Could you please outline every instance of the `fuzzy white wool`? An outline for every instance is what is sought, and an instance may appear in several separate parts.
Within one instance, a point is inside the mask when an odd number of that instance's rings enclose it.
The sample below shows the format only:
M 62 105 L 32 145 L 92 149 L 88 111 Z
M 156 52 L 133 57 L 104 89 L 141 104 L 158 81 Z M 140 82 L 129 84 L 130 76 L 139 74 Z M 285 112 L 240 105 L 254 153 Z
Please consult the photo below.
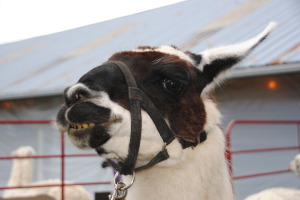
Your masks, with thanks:
M 258 193 L 252 195 L 246 198 L 245 200 L 299 200 L 300 198 L 300 190 L 295 189 L 283 188 L 272 188 L 270 189 L 264 190 Z
M 298 176 L 300 177 L 300 154 L 297 154 L 294 159 L 294 160 L 291 161 L 289 165 L 289 169 L 293 172 Z
M 128 194 L 128 199 L 141 199 L 154 200 L 158 197 L 161 199 L 201 199 L 218 200 L 223 199 L 232 200 L 233 198 L 232 188 L 230 180 L 226 161 L 224 157 L 224 151 L 223 134 L 219 128 L 215 127 L 209 134 L 209 136 L 204 143 L 193 148 L 189 148 L 182 151 L 182 155 L 178 158 L 176 163 L 174 165 L 172 160 L 167 160 L 147 170 L 137 173 L 136 180 Z M 131 177 L 126 177 L 125 181 L 129 181 Z M 159 184 L 162 187 L 151 187 Z
M 205 106 L 204 106 L 206 113 L 208 113 L 210 114 L 206 116 L 206 122 L 204 128 L 204 130 L 208 132 L 209 133 L 211 129 L 212 129 L 221 124 L 221 113 L 218 111 L 217 106 L 212 100 L 206 97 L 202 97 L 203 102 Z
M 152 48 L 136 49 L 131 51 L 134 52 L 150 52 L 148 51 L 154 52 L 152 51 L 160 52 L 166 54 L 177 56 L 179 58 L 183 60 L 185 60 L 193 64 L 194 66 L 194 61 L 185 53 L 180 50 L 177 49 L 171 46 L 170 46 L 163 45 L 156 48 Z
M 23 197 L 31 197 L 39 195 L 48 195 L 52 197 L 56 200 L 61 200 L 61 187 L 40 187 L 38 188 L 14 189 L 5 190 L 4 194 L 3 195 L 4 198 Z M 72 200 L 76 199 L 85 200 L 90 200 L 91 198 L 87 191 L 82 187 L 80 186 L 66 186 L 64 192 L 65 196 L 65 200 Z M 25 184 L 28 186 L 42 185 L 46 185 L 61 184 L 61 180 L 57 179 L 51 179 L 53 180 L 49 180 L 34 182 L 35 183 Z M 66 184 L 72 182 L 65 181 Z
M 33 170 L 32 172 L 31 168 L 32 170 L 34 166 L 34 162 L 33 159 L 13 159 L 12 171 L 11 172 L 10 177 L 8 181 L 7 186 L 11 187 L 19 185 L 21 186 L 30 184 L 32 181 Z M 24 147 L 20 147 L 12 153 L 12 156 L 16 156 L 21 157 L 31 156 L 35 155 L 35 152 L 33 148 L 29 146 L 22 146 Z M 25 171 L 25 169 L 29 169 L 29 170 Z M 20 170 L 20 169 L 24 169 L 24 170 Z
M 149 161 L 149 159 L 155 156 L 161 150 L 164 145 L 163 141 L 158 132 L 153 122 L 149 116 L 145 111 L 142 111 L 142 126 L 141 141 L 139 155 L 138 160 L 142 162 L 145 161 Z M 122 122 L 113 124 L 110 128 L 109 131 L 112 137 L 102 147 L 108 152 L 114 152 L 120 157 L 126 157 L 128 153 L 128 149 L 130 137 L 131 124 L 130 115 L 128 111 L 124 109 L 122 117 Z M 116 107 L 111 110 L 113 111 L 119 110 L 117 104 Z M 120 113 L 112 112 L 114 116 Z
M 186 60 L 191 63 L 194 64 L 194 61 L 185 53 L 173 47 L 169 46 L 168 46 L 162 45 L 164 46 L 161 46 L 156 49 L 155 50 L 159 52 L 161 52 L 167 54 L 174 55 L 178 57 L 183 60 Z

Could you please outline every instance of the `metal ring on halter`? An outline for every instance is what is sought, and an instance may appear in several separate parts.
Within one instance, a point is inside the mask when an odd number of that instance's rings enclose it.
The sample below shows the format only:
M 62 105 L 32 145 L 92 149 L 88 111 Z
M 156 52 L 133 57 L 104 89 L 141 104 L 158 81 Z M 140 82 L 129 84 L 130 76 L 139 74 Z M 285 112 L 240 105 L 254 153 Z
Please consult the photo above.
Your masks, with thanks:
M 120 175 L 119 171 L 118 173 L 117 171 L 114 177 L 114 187 L 116 190 L 120 190 L 123 191 L 129 189 L 131 187 L 135 180 L 135 172 L 133 171 L 131 183 L 130 181 L 129 185 L 125 186 L 126 187 L 119 188 L 118 185 L 117 180 L 118 182 L 118 178 Z

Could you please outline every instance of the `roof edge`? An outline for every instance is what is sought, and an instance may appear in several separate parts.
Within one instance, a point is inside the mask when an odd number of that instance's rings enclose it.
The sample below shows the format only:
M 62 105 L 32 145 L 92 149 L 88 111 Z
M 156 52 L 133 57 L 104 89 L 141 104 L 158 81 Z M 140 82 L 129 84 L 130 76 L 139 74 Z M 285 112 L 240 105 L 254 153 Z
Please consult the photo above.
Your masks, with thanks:
M 39 98 L 52 97 L 59 96 L 63 96 L 63 90 L 59 89 L 57 90 L 50 91 L 44 92 L 32 92 L 30 93 L 26 92 L 26 96 L 24 93 L 20 93 L 10 94 L 4 96 L 0 96 L 0 101 L 20 100 L 22 99 Z
M 227 79 L 237 79 L 244 78 L 261 76 L 272 75 L 287 74 L 296 72 L 300 72 L 300 62 L 296 62 L 292 63 L 287 63 L 275 65 L 269 65 L 255 66 L 244 68 L 235 68 L 228 73 L 227 75 Z
M 274 65 L 265 66 L 267 65 L 258 66 L 254 66 L 245 68 L 235 68 L 228 73 L 227 75 L 227 79 L 238 79 L 251 77 L 255 77 L 269 75 L 274 75 L 287 74 L 296 72 L 300 72 L 300 62 L 296 62 L 292 63 L 289 63 Z M 12 94 L 1 96 L 0 97 L 0 101 L 15 100 L 21 99 L 36 98 L 51 97 L 63 95 L 63 89 L 59 88 L 51 90 L 49 90 L 46 92 L 38 91 L 40 92 L 26 92 L 25 96 L 24 93 Z

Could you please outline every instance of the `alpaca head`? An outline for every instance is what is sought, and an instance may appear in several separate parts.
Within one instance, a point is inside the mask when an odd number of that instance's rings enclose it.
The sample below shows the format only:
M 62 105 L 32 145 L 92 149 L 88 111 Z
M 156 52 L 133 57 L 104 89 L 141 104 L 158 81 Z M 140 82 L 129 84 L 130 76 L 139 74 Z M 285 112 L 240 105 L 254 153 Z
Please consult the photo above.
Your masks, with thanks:
M 120 61 L 128 66 L 138 86 L 152 101 L 161 112 L 163 117 L 176 137 L 174 144 L 174 152 L 180 152 L 185 148 L 198 145 L 200 133 L 206 130 L 212 114 L 205 106 L 204 101 L 209 98 L 207 94 L 221 81 L 225 71 L 240 61 L 268 35 L 275 24 L 270 24 L 261 34 L 250 40 L 240 44 L 208 50 L 198 54 L 182 51 L 173 46 L 150 47 L 146 46 L 130 51 L 119 52 L 111 56 L 108 61 Z M 65 104 L 58 113 L 57 123 L 61 131 L 67 131 L 70 138 L 75 145 L 80 148 L 93 148 L 104 157 L 116 159 L 122 161 L 127 156 L 130 137 L 130 108 L 128 96 L 128 89 L 123 75 L 118 67 L 113 64 L 106 62 L 83 75 L 76 84 L 66 89 L 64 93 L 65 99 Z M 138 161 L 148 161 L 159 152 L 164 144 L 153 122 L 146 111 L 142 111 L 142 136 Z

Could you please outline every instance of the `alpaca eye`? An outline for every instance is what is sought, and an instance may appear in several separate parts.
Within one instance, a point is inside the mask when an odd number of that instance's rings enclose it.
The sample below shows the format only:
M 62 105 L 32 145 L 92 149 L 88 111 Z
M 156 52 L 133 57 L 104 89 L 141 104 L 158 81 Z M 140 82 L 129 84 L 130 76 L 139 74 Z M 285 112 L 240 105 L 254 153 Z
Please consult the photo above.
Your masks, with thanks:
M 183 89 L 184 87 L 182 86 L 184 85 L 179 82 L 175 80 L 169 79 L 166 79 L 168 78 L 162 80 L 162 84 L 165 91 L 171 94 L 176 94 L 180 93 Z

